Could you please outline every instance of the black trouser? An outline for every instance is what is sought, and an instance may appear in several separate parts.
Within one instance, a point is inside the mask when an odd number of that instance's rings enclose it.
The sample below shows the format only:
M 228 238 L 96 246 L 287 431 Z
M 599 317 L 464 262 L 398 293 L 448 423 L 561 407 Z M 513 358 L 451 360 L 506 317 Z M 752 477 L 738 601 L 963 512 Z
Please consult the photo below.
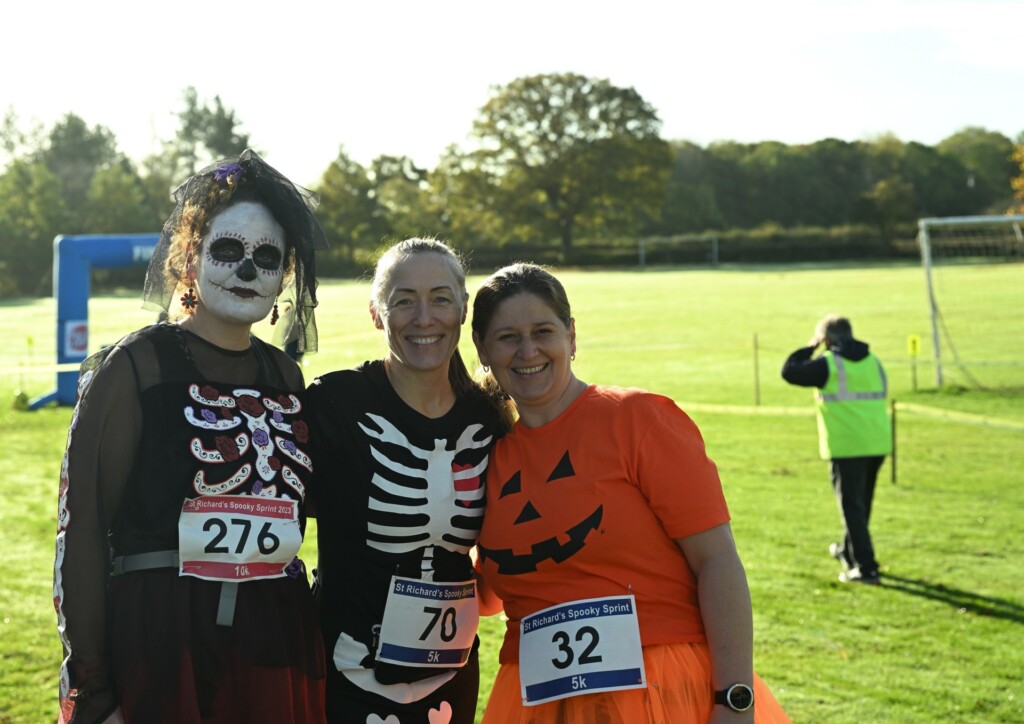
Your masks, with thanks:
M 876 572 L 878 567 L 868 527 L 878 472 L 884 460 L 884 456 L 869 456 L 871 457 L 839 458 L 830 460 L 830 474 L 837 502 L 844 524 L 843 552 L 846 563 L 851 567 L 858 567 L 864 573 Z

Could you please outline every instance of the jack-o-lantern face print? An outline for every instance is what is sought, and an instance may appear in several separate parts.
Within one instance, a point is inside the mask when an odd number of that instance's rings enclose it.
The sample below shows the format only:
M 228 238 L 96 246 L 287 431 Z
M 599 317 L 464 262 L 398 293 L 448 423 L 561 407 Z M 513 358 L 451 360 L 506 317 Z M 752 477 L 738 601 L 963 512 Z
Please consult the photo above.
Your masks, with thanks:
M 479 545 L 481 559 L 490 559 L 497 565 L 499 574 L 516 575 L 535 571 L 539 563 L 549 560 L 560 563 L 573 556 L 582 549 L 589 534 L 599 528 L 603 515 L 603 506 L 573 514 L 568 525 L 555 525 L 552 520 L 556 511 L 563 522 L 567 511 L 573 511 L 575 506 L 572 497 L 565 495 L 561 484 L 575 477 L 575 471 L 567 450 L 545 482 L 523 482 L 520 470 L 516 472 L 502 485 L 499 497 L 487 514 L 514 515 L 510 534 L 521 543 L 516 547 L 522 551 L 528 544 L 531 552 L 518 554 L 511 548 L 494 549 Z

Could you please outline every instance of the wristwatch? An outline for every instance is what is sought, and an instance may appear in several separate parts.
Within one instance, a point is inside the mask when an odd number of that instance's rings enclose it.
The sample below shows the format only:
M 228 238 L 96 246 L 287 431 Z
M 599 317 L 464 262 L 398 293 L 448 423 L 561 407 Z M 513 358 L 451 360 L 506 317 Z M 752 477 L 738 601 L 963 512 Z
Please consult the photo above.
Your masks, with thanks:
M 754 698 L 753 692 L 750 686 L 742 683 L 735 683 L 725 689 L 714 692 L 714 703 L 717 705 L 724 705 L 737 712 L 743 712 L 748 710 L 753 706 Z

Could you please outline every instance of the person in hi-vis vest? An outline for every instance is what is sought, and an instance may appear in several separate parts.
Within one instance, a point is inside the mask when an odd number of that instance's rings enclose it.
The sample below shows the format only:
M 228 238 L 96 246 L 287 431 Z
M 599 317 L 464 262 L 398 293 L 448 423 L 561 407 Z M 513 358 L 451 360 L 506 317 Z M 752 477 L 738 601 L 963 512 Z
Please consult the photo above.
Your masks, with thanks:
M 850 320 L 835 314 L 824 317 L 818 324 L 815 333 L 807 345 L 796 350 L 788 357 L 782 369 L 782 377 L 791 384 L 818 388 L 815 392 L 821 458 L 830 460 L 830 476 L 844 525 L 843 541 L 830 544 L 829 551 L 843 566 L 840 581 L 878 584 L 879 568 L 868 527 L 877 477 L 885 456 L 892 452 L 892 429 L 887 407 L 887 381 L 883 365 L 865 343 L 854 338 Z M 815 352 L 823 345 L 825 352 L 815 357 Z

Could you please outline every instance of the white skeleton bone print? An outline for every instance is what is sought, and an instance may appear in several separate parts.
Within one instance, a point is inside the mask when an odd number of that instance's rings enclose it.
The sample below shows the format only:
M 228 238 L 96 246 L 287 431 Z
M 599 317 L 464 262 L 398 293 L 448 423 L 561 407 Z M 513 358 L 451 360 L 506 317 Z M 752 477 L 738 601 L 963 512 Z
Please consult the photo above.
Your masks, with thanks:
M 487 466 L 488 459 L 486 455 L 475 465 L 463 470 L 456 469 L 455 458 L 462 451 L 487 447 L 492 437 L 474 438 L 484 427 L 478 423 L 467 426 L 449 450 L 447 440 L 435 438 L 433 450 L 414 446 L 406 436 L 384 417 L 367 412 L 367 416 L 378 429 L 359 423 L 360 427 L 368 437 L 399 446 L 426 463 L 425 469 L 413 468 L 389 458 L 380 447 L 370 443 L 372 456 L 380 466 L 371 479 L 370 510 L 388 514 L 389 524 L 367 523 L 370 536 L 387 537 L 392 540 L 367 539 L 367 546 L 388 553 L 401 554 L 424 548 L 422 571 L 425 579 L 431 579 L 432 546 L 437 546 L 453 552 L 466 553 L 472 547 L 478 534 L 479 524 L 464 526 L 459 522 L 483 516 L 483 506 L 469 505 L 483 499 L 484 491 L 480 477 Z M 421 485 L 414 487 L 401 481 L 399 477 L 426 481 L 426 490 Z M 403 503 L 390 503 L 373 495 L 377 490 L 389 497 L 401 499 Z

